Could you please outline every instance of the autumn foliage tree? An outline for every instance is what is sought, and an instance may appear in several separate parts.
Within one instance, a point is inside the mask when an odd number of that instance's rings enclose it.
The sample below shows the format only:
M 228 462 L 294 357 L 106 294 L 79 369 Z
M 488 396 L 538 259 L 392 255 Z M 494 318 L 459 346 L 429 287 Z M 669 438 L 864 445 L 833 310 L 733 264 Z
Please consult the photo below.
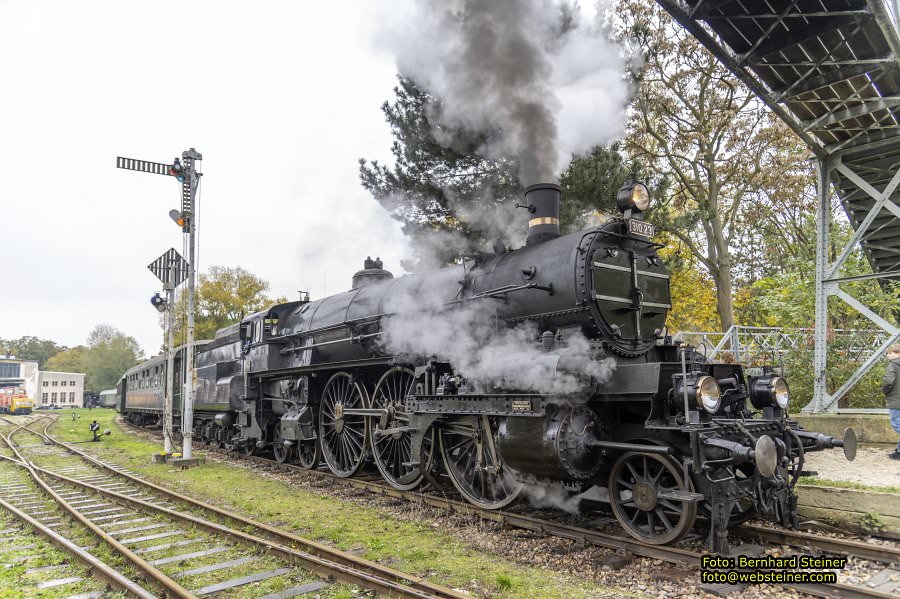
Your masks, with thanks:
M 194 339 L 213 339 L 217 330 L 240 321 L 243 316 L 257 312 L 277 303 L 287 302 L 285 297 L 271 298 L 267 294 L 271 286 L 267 281 L 240 267 L 211 266 L 206 273 L 200 275 L 196 293 L 195 322 Z M 186 299 L 184 293 L 179 293 L 175 310 L 176 316 L 176 344 L 184 344 L 186 327 Z
M 798 157 L 806 155 L 800 141 L 716 59 L 654 3 L 625 0 L 621 29 L 623 36 L 635 40 L 644 51 L 644 60 L 638 76 L 638 94 L 625 144 L 628 155 L 653 169 L 670 172 L 672 184 L 667 198 L 667 209 L 655 212 L 656 221 L 684 244 L 709 274 L 716 289 L 717 310 L 723 331 L 735 324 L 734 279 L 736 266 L 746 257 L 739 241 L 759 203 L 767 200 L 767 192 L 777 188 L 781 198 L 794 198 L 799 190 L 789 189 L 781 174 L 798 168 Z

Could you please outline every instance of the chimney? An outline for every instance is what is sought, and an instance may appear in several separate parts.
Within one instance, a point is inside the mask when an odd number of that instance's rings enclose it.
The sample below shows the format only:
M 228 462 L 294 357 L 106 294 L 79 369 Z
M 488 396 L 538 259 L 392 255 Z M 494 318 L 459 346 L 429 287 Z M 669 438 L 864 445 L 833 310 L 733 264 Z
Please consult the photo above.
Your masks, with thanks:
M 527 236 L 526 245 L 534 245 L 560 236 L 559 217 L 560 195 L 560 186 L 550 183 L 540 183 L 529 186 L 524 193 L 525 200 L 531 214 Z

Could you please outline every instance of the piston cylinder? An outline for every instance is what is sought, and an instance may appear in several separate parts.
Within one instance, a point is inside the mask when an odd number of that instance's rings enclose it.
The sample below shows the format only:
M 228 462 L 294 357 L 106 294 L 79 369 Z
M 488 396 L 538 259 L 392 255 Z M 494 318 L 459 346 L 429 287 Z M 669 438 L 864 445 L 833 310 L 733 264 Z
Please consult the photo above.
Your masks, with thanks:
M 497 444 L 504 462 L 516 471 L 531 474 L 539 478 L 565 481 L 589 479 L 597 473 L 602 465 L 602 450 L 594 444 L 601 439 L 600 426 L 595 413 L 586 407 L 558 408 L 551 414 L 552 407 L 548 407 L 547 418 L 510 417 L 500 427 Z

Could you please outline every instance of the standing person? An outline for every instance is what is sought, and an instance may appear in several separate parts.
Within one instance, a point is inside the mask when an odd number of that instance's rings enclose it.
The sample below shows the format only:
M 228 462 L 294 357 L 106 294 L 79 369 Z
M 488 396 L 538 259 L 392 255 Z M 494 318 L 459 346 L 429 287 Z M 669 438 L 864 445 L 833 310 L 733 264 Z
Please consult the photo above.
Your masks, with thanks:
M 883 379 L 882 390 L 886 397 L 886 401 L 892 428 L 900 435 L 900 344 L 894 344 L 888 350 L 888 365 Z M 900 460 L 900 441 L 894 451 L 888 455 L 891 459 Z
M 98 441 L 100 437 L 99 434 L 99 430 L 100 428 L 98 423 L 94 420 L 90 426 L 90 430 L 93 436 L 92 441 Z

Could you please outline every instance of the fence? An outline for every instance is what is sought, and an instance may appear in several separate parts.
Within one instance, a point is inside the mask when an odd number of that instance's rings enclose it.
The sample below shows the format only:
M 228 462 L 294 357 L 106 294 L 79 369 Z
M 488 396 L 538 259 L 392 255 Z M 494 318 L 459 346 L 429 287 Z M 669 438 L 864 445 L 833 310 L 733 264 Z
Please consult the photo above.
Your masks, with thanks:
M 742 364 L 753 369 L 767 366 L 788 377 L 799 406 L 812 399 L 812 356 L 814 345 L 814 328 L 747 327 L 734 326 L 724 332 L 681 331 L 673 339 L 696 347 L 711 361 Z M 855 368 L 887 341 L 888 333 L 877 329 L 833 329 L 828 332 L 830 351 L 834 353 L 829 359 L 829 385 L 835 387 L 848 378 Z M 873 372 L 857 386 L 857 392 L 847 396 L 840 406 L 840 410 L 882 411 L 882 399 L 878 390 L 878 373 Z

